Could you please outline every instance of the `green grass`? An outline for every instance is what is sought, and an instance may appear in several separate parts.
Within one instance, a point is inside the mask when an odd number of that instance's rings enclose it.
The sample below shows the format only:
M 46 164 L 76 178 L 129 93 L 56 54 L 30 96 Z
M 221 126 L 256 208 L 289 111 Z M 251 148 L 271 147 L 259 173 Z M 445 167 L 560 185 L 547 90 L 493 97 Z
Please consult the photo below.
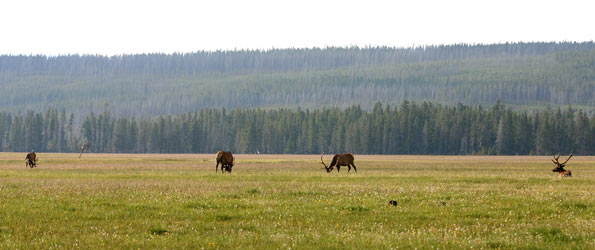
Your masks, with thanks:
M 77 154 L 40 154 L 41 168 L 25 169 L 21 154 L 1 153 L 0 158 L 0 249 L 63 248 L 137 248 L 276 249 L 280 248 L 317 249 L 462 248 L 507 249 L 595 249 L 595 157 L 577 157 L 567 164 L 574 177 L 561 179 L 551 172 L 553 164 L 543 157 L 356 156 L 357 174 L 342 171 L 329 174 L 320 169 L 319 156 L 304 156 L 236 155 L 237 163 L 232 174 L 215 174 L 214 155 L 84 155 L 80 161 Z M 398 206 L 388 205 L 390 200 L 397 200 Z

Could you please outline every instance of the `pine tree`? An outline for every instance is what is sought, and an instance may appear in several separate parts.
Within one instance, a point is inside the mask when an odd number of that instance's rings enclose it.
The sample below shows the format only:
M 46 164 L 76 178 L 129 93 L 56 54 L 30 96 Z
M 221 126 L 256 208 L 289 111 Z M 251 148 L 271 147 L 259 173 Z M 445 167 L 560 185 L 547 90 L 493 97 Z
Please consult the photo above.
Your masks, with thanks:
M 123 153 L 127 152 L 130 147 L 129 142 L 129 135 L 130 129 L 129 131 L 127 120 L 124 118 L 120 118 L 115 124 L 112 142 L 112 149 L 111 151 L 115 153 Z
M 553 154 L 554 150 L 555 150 L 553 146 L 555 142 L 554 133 L 554 129 L 550 121 L 549 121 L 547 113 L 540 117 L 539 127 L 537 127 L 536 138 L 536 148 L 537 154 L 544 154 L 549 155 Z
M 128 146 L 126 151 L 129 152 L 134 153 L 138 153 L 138 135 L 139 133 L 137 124 L 136 119 L 132 118 L 129 124 L 128 139 Z
M 28 152 L 25 148 L 25 140 L 23 140 L 24 129 L 23 128 L 23 120 L 22 116 L 16 116 L 12 119 L 12 123 L 10 127 L 8 139 L 8 147 L 10 151 L 15 152 Z

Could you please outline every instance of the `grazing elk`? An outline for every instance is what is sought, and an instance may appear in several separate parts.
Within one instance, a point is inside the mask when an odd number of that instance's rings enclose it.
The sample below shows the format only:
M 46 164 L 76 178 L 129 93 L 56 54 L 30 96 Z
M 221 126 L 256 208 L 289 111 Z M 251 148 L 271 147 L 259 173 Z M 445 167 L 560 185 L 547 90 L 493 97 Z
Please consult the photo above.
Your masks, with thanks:
M 37 163 L 38 159 L 35 152 L 34 153 L 34 149 L 33 151 L 27 154 L 26 157 L 25 162 L 26 160 L 26 168 L 27 166 L 31 168 L 38 166 L 37 165 Z
M 566 170 L 564 169 L 565 165 L 573 155 L 572 152 L 563 163 L 560 163 L 559 160 L 560 154 L 556 155 L 558 156 L 553 156 L 552 162 L 558 166 L 551 171 L 555 172 L 558 172 L 560 177 L 571 177 L 572 175 L 571 171 L 570 170 Z
M 232 153 L 227 151 L 218 151 L 216 155 L 216 159 L 217 163 L 216 168 L 216 174 L 218 171 L 219 164 L 221 164 L 221 169 L 222 173 L 229 172 L 230 174 L 235 163 L 235 157 L 233 157 Z
M 334 155 L 331 163 L 329 167 L 324 163 L 323 158 L 324 153 L 322 153 L 321 158 L 321 162 L 324 167 L 325 170 L 330 173 L 336 165 L 338 173 L 339 171 L 341 166 L 347 166 L 348 168 L 348 172 L 350 172 L 352 166 L 354 168 L 355 172 L 357 172 L 356 165 L 355 167 L 354 161 L 354 157 L 352 154 L 348 153 L 340 154 L 336 154 Z

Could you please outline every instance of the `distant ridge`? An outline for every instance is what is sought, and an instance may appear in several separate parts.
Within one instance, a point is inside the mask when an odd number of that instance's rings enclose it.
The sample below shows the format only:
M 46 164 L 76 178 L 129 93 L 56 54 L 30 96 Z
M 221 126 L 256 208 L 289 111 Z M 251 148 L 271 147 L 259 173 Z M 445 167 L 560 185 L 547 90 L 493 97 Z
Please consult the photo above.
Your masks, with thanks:
M 326 48 L 214 51 L 173 54 L 144 54 L 115 56 L 79 55 L 50 56 L 36 55 L 0 55 L 0 111 L 23 112 L 27 110 L 42 111 L 49 106 L 77 113 L 99 112 L 107 109 L 115 115 L 134 116 L 182 113 L 204 108 L 275 107 L 293 107 L 316 108 L 324 106 L 348 107 L 355 104 L 369 110 L 376 101 L 395 106 L 406 99 L 413 101 L 429 101 L 446 104 L 490 105 L 499 100 L 515 108 L 532 109 L 547 106 L 572 105 L 592 113 L 595 106 L 595 44 L 591 42 L 563 42 L 559 43 L 514 43 L 483 45 L 449 45 L 408 48 L 378 47 L 330 47 Z

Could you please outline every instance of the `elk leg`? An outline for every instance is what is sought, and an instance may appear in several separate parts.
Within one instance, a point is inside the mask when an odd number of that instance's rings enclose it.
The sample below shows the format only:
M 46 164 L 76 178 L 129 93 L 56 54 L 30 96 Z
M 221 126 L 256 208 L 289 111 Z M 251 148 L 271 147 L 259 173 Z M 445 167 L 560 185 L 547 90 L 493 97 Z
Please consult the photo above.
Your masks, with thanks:
M 352 167 L 353 167 L 355 172 L 357 172 L 357 171 L 356 167 L 354 163 L 351 163 Z
M 219 161 L 218 163 L 217 161 L 216 168 L 216 174 L 218 171 Z M 222 167 L 223 169 L 223 166 Z

